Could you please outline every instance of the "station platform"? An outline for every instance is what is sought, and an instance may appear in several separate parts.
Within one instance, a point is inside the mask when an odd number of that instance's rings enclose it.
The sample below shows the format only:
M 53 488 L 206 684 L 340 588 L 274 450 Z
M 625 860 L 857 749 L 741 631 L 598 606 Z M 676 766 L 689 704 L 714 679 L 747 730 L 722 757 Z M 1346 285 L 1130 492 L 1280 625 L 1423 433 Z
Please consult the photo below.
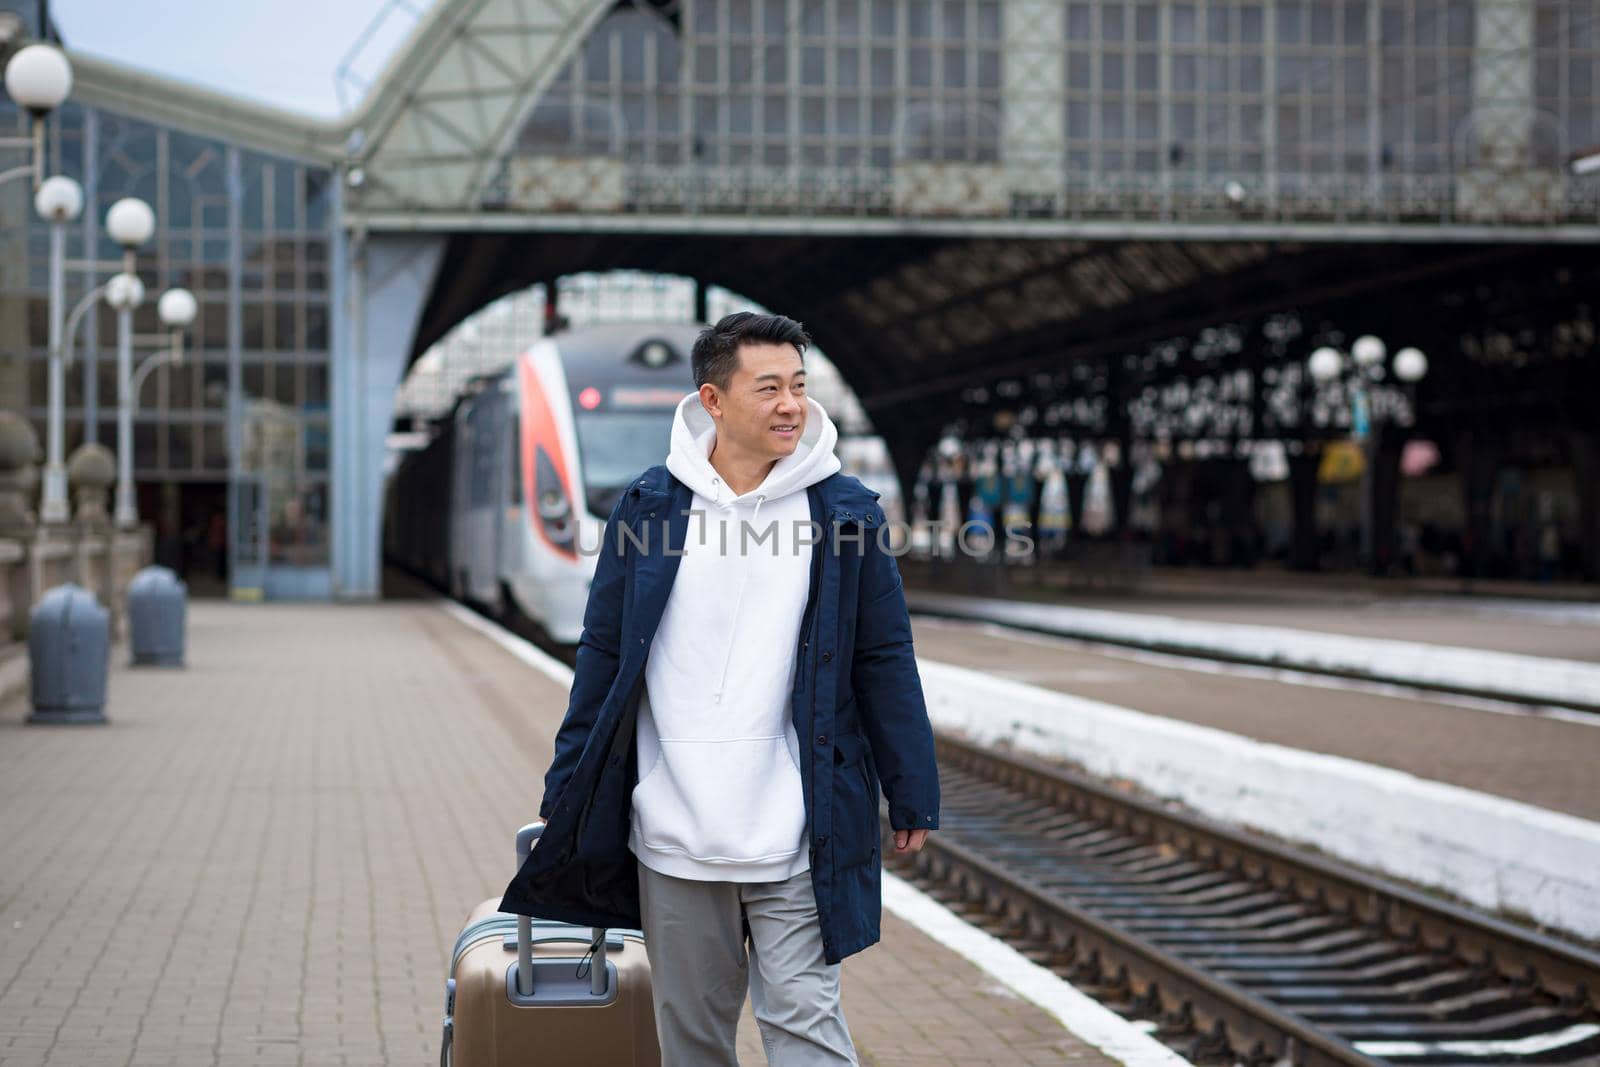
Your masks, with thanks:
M 1290 686 L 1268 668 L 1213 668 L 1203 662 L 1084 646 L 1078 641 L 1008 631 L 987 624 L 915 615 L 912 632 L 919 657 L 1137 711 L 1207 727 L 1289 748 L 1338 756 L 1592 820 L 1600 820 L 1600 790 L 1595 786 L 1594 769 L 1600 762 L 1600 715 L 1592 719 L 1506 714 L 1469 701 L 1316 679 Z
M 12 699 L 0 713 L 0 1065 L 425 1064 L 437 1063 L 448 953 L 470 907 L 502 890 L 513 870 L 513 830 L 535 814 L 565 690 L 428 599 L 362 605 L 191 603 L 186 669 L 127 668 L 125 647 L 114 648 L 108 726 L 25 726 L 26 700 Z M 846 1016 L 865 1065 L 1118 1063 L 971 961 L 885 909 L 882 943 L 844 962 Z M 748 1008 L 738 1043 L 743 1065 L 766 1063 Z
M 1049 569 L 1010 568 L 1002 597 L 1017 602 L 1070 605 L 1077 608 L 1240 625 L 1279 627 L 1308 632 L 1466 648 L 1600 664 L 1600 606 L 1594 587 L 1570 584 L 1552 588 L 1536 598 L 1536 585 L 1500 583 L 1502 595 L 1462 594 L 1441 583 L 1393 582 L 1277 572 L 1156 570 L 1132 590 L 1112 591 L 1096 588 L 1063 590 L 1051 584 Z M 927 592 L 944 591 L 937 572 L 924 563 L 907 568 L 907 587 Z
M 1351 596 L 1333 601 L 1313 597 L 1297 603 L 1236 591 L 1231 595 L 1176 595 L 1170 591 L 1131 599 L 1074 597 L 1072 602 L 1081 606 L 1207 621 L 1292 628 L 1312 632 L 1434 644 L 1543 657 L 1600 663 L 1600 605 L 1593 604 L 1460 596 Z
M 1061 590 L 1046 590 L 991 569 L 997 592 L 949 592 L 922 576 L 906 590 L 911 612 L 992 624 L 1064 638 L 1180 656 L 1190 660 L 1252 665 L 1502 702 L 1558 714 L 1576 713 L 1592 718 L 1600 712 L 1600 612 L 1584 604 L 1497 604 L 1485 601 L 1379 602 L 1364 608 L 1314 602 L 1298 605 L 1236 597 L 1187 598 L 1178 601 L 1131 592 L 1114 597 L 1089 597 Z M 970 587 L 975 567 L 963 575 Z
M 1399 574 L 1379 576 L 1352 571 L 1305 571 L 1291 569 L 1279 562 L 1264 562 L 1252 567 L 1153 566 L 1141 587 L 1176 594 L 1278 596 L 1299 601 L 1311 598 L 1334 600 L 1394 598 L 1419 599 L 1483 599 L 1504 602 L 1551 602 L 1600 606 L 1600 585 L 1571 578 L 1543 581 L 1510 578 Z

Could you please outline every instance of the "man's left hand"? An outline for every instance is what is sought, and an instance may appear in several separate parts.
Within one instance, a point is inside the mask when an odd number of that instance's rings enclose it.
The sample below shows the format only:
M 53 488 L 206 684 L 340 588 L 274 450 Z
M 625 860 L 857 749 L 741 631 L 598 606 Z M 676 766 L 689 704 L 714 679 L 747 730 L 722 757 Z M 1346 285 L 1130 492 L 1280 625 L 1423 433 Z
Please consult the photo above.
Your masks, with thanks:
M 926 829 L 914 829 L 910 830 L 894 830 L 894 839 L 896 853 L 918 852 L 923 846 L 930 831 Z

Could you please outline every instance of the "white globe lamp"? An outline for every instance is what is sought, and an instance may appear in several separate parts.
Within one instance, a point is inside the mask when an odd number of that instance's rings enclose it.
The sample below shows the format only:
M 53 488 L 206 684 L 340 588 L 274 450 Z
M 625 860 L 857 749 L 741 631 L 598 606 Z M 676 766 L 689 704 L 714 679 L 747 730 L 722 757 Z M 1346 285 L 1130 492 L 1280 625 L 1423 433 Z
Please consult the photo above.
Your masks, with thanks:
M 1313 379 L 1320 384 L 1329 383 L 1338 377 L 1342 369 L 1343 360 L 1339 352 L 1332 347 L 1322 346 L 1313 351 L 1308 361 L 1308 369 Z
M 121 273 L 114 276 L 107 282 L 105 300 L 109 306 L 118 311 L 136 309 L 143 303 L 145 295 L 144 285 L 137 276 L 129 273 Z
M 1363 368 L 1369 368 L 1381 364 L 1387 354 L 1387 350 L 1383 341 L 1375 336 L 1368 334 L 1356 339 L 1352 347 L 1352 355 L 1358 365 Z
M 154 232 L 155 222 L 154 212 L 147 203 L 137 198 L 129 197 L 115 201 L 106 214 L 106 232 L 127 251 L 140 246 L 150 239 Z
M 77 219 L 82 210 L 84 198 L 81 186 L 72 178 L 58 175 L 47 179 L 41 183 L 34 196 L 34 205 L 39 217 L 51 223 L 66 223 Z
M 42 117 L 60 105 L 69 95 L 72 84 L 72 72 L 70 62 L 60 50 L 48 45 L 36 44 L 21 48 L 6 65 L 4 79 L 7 92 L 15 102 L 32 113 L 36 117 Z
M 168 290 L 159 298 L 157 308 L 160 321 L 168 328 L 181 329 L 188 327 L 194 320 L 197 314 L 197 302 L 192 292 L 184 288 L 175 287 Z
M 1396 376 L 1406 383 L 1413 383 L 1420 381 L 1428 372 L 1428 362 L 1424 354 L 1416 347 L 1406 347 L 1397 352 L 1394 361 L 1394 368 Z

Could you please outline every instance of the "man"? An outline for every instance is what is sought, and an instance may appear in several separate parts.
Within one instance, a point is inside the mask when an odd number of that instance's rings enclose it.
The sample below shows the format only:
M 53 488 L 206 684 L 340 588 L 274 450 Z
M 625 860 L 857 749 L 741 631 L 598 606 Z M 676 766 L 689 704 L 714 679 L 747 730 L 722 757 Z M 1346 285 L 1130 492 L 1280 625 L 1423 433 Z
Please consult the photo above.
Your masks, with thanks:
M 938 823 L 937 769 L 898 570 L 880 540 L 886 520 L 875 494 L 839 471 L 834 424 L 804 390 L 806 331 L 785 316 L 730 315 L 699 335 L 691 356 L 697 391 L 677 409 L 667 464 L 645 472 L 625 493 L 609 520 L 590 593 L 567 714 L 558 735 L 540 812 L 548 828 L 505 895 L 501 909 L 595 926 L 643 926 L 651 965 L 658 1037 L 666 1067 L 736 1067 L 735 1032 L 748 985 L 770 1064 L 851 1064 L 857 1062 L 839 999 L 839 962 L 880 938 L 879 794 L 887 795 L 896 852 L 915 852 Z

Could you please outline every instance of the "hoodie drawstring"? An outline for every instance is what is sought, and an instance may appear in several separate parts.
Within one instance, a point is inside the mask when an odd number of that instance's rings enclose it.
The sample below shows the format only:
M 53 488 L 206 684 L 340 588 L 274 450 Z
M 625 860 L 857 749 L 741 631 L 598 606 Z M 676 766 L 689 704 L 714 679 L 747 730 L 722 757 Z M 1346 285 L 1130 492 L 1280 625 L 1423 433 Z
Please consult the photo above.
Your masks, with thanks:
M 720 704 L 723 694 L 734 643 L 739 639 L 736 628 L 730 635 L 714 695 L 714 703 Z M 746 556 L 739 587 L 732 613 L 732 623 L 736 627 L 749 576 L 750 564 Z M 761 505 L 766 498 L 765 494 L 758 494 L 751 518 L 751 524 L 755 526 Z M 742 527 L 739 548 L 741 556 L 745 556 Z

